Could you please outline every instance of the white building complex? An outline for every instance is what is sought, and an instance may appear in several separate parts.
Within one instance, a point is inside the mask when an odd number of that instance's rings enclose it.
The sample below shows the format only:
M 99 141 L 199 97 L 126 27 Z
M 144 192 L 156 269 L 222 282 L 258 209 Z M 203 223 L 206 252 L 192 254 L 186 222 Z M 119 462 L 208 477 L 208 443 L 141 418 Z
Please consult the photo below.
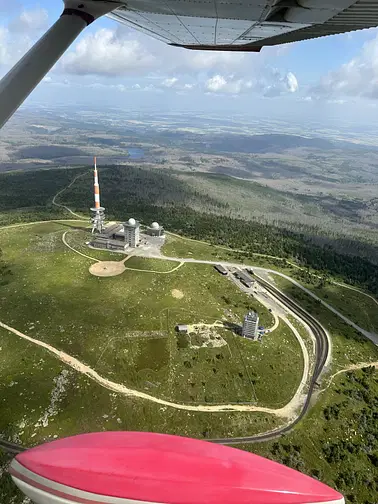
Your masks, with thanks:
M 244 318 L 242 329 L 242 335 L 243 337 L 251 339 L 256 340 L 258 335 L 258 330 L 259 318 L 257 313 L 253 311 L 251 311 L 246 314 Z
M 107 226 L 101 233 L 95 235 L 91 245 L 96 248 L 102 248 L 112 250 L 124 251 L 128 248 L 133 248 L 137 247 L 140 241 L 140 223 L 131 217 L 128 221 L 122 224 L 115 224 Z

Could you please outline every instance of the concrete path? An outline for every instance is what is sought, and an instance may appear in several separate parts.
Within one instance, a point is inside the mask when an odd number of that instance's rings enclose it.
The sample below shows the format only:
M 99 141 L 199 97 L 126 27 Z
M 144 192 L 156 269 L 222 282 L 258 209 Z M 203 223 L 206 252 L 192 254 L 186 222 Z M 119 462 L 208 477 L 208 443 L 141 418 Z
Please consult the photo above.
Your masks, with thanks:
M 65 231 L 62 236 L 62 240 L 63 244 L 67 247 L 72 251 L 81 256 L 87 259 L 97 262 L 101 262 L 101 261 L 97 259 L 82 253 L 67 243 L 66 236 L 68 232 L 69 231 Z
M 98 263 L 105 265 L 109 262 L 109 265 L 116 264 L 120 264 L 124 265 L 125 262 L 130 259 L 134 255 L 130 255 L 120 261 L 102 261 L 96 258 L 87 255 L 79 251 L 73 247 L 68 243 L 66 238 L 68 231 L 65 231 L 62 236 L 62 241 L 70 250 L 79 255 L 85 258 Z M 174 272 L 184 265 L 184 262 L 180 262 L 177 266 L 168 271 L 162 271 L 145 269 L 141 269 L 123 266 L 123 268 L 118 271 L 117 275 L 122 273 L 126 270 L 141 272 L 146 273 L 165 274 L 169 274 Z M 103 277 L 111 276 L 115 276 L 110 274 L 105 274 L 96 276 L 105 276 Z
M 266 274 L 271 273 L 282 277 L 288 280 L 293 284 L 301 289 L 313 298 L 320 302 L 324 306 L 335 314 L 345 322 L 359 332 L 364 336 L 370 340 L 376 345 L 378 345 L 378 335 L 374 333 L 368 331 L 362 328 L 341 313 L 333 307 L 324 301 L 311 291 L 303 286 L 298 282 L 287 275 L 284 274 L 271 269 L 261 268 L 255 267 L 255 270 L 258 271 L 261 276 L 266 279 Z

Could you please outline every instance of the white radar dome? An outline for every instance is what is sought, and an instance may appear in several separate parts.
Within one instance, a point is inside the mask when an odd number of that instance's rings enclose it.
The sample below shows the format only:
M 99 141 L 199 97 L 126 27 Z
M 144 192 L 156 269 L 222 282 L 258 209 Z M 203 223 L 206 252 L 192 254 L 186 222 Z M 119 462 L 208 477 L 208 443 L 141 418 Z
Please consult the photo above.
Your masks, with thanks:
M 151 227 L 151 228 L 155 229 L 159 229 L 160 226 L 159 225 L 157 222 L 152 222 Z
M 130 218 L 128 221 L 128 224 L 134 226 L 136 224 L 136 220 L 134 218 Z

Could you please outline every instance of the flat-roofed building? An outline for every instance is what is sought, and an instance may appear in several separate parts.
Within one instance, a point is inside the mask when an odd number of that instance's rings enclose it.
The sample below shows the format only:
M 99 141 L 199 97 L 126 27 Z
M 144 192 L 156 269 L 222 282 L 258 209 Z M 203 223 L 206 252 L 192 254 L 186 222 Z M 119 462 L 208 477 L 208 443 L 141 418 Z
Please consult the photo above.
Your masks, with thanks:
M 188 326 L 184 324 L 178 324 L 176 327 L 176 331 L 182 333 L 187 333 L 188 331 Z
M 98 248 L 110 250 L 123 251 L 128 248 L 128 244 L 126 244 L 124 240 L 116 240 L 103 235 L 96 235 L 94 239 L 91 243 L 91 244 L 94 248 Z
M 223 265 L 217 264 L 219 265 L 215 265 L 214 267 L 217 271 L 223 275 L 227 275 L 228 273 L 227 269 L 222 266 Z
M 242 328 L 242 335 L 243 337 L 251 339 L 256 340 L 258 336 L 258 330 L 259 318 L 257 313 L 253 311 L 250 311 L 245 315 Z
M 239 279 L 242 284 L 249 288 L 252 287 L 253 283 L 253 280 L 247 273 L 240 270 L 237 270 L 234 274 L 235 277 Z

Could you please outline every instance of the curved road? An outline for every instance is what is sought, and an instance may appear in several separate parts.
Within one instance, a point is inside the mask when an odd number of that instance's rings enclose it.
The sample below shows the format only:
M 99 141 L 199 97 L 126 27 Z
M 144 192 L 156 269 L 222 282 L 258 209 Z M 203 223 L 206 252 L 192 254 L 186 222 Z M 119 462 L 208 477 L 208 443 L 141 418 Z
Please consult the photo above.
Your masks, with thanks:
M 255 275 L 256 279 L 266 290 L 289 308 L 308 324 L 316 338 L 316 346 L 315 351 L 316 359 L 314 368 L 306 398 L 301 411 L 297 417 L 289 424 L 274 430 L 270 432 L 249 436 L 227 438 L 211 439 L 210 441 L 221 444 L 229 444 L 251 443 L 271 440 L 289 432 L 299 423 L 306 414 L 309 408 L 313 392 L 317 382 L 322 372 L 328 356 L 330 346 L 328 337 L 326 332 L 319 322 L 290 298 L 278 290 L 269 283 Z

